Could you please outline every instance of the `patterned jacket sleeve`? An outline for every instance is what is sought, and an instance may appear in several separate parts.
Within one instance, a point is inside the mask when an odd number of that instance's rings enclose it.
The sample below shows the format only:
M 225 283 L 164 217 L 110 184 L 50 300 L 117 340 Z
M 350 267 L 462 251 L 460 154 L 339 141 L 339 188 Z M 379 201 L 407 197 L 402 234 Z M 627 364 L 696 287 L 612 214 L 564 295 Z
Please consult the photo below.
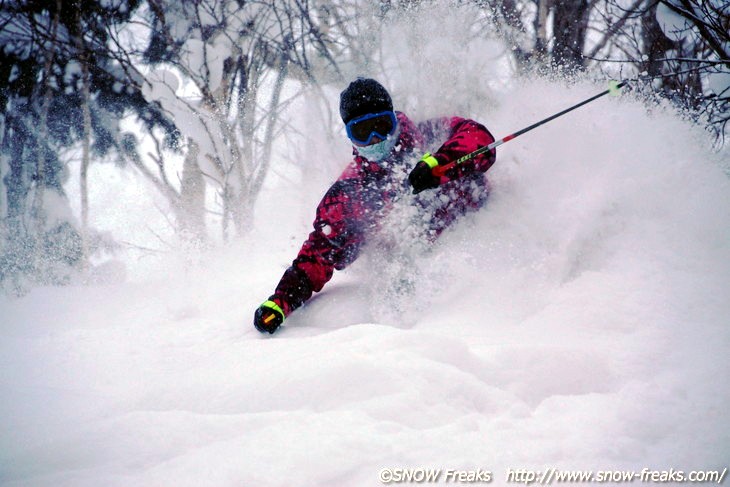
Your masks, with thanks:
M 421 129 L 427 134 L 433 136 L 440 132 L 445 133 L 448 138 L 432 155 L 436 158 L 440 166 L 446 166 L 464 156 L 495 141 L 491 133 L 482 125 L 472 120 L 458 117 L 432 119 L 422 125 Z M 450 167 L 441 178 L 441 183 L 457 179 L 474 172 L 486 172 L 494 163 L 496 159 L 496 152 L 494 149 L 471 159 Z
M 362 241 L 362 232 L 359 221 L 354 187 L 357 183 L 353 180 L 338 180 L 327 192 L 317 208 L 314 228 L 290 267 L 286 270 L 277 287 L 270 299 L 278 304 L 287 316 L 311 297 L 313 292 L 319 292 L 331 278 L 335 269 L 341 270 L 357 258 Z

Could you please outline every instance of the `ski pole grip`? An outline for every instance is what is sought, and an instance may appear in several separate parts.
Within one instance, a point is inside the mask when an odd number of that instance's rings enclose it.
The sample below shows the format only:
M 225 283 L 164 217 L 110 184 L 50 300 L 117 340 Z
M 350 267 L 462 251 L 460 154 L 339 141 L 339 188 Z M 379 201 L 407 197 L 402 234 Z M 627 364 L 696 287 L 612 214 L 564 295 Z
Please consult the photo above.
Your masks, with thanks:
M 608 91 L 611 96 L 618 96 L 620 93 L 620 89 L 627 83 L 624 81 L 620 82 L 615 80 L 611 80 L 608 84 Z
M 432 174 L 437 177 L 443 177 L 448 170 L 455 166 L 456 166 L 456 162 L 452 162 L 445 165 L 441 165 L 437 166 L 432 169 Z

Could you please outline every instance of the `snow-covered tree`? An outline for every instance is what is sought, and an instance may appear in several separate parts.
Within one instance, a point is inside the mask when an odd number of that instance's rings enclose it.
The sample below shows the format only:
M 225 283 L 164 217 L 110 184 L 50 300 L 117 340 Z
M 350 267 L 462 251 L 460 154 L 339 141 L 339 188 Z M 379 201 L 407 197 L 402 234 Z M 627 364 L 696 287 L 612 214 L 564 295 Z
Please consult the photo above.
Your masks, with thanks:
M 603 66 L 613 66 L 614 73 L 618 67 L 625 76 L 639 76 L 647 82 L 642 88 L 648 94 L 670 100 L 677 105 L 690 110 L 718 136 L 725 137 L 730 113 L 730 3 L 717 0 L 669 0 L 653 1 L 639 0 L 630 5 L 614 0 L 606 0 L 606 9 L 624 17 L 627 21 L 616 25 L 616 37 L 612 45 L 595 58 L 595 62 Z
M 115 146 L 118 133 L 117 121 L 130 107 L 151 124 L 166 124 L 161 114 L 145 101 L 123 64 L 110 52 L 110 43 L 116 26 L 127 21 L 138 4 L 137 0 L 126 0 L 112 3 L 55 1 L 51 2 L 3 2 L 0 12 L 0 217 L 0 285 L 22 293 L 28 283 L 64 283 L 73 272 L 86 266 L 88 242 L 84 227 L 88 206 L 82 201 L 82 223 L 73 215 L 64 189 L 69 159 L 79 156 L 70 149 L 81 150 L 82 173 L 88 168 L 92 152 L 97 159 Z M 82 200 L 85 196 L 85 174 L 82 175 Z
M 280 112 L 287 102 L 283 94 L 285 80 L 294 78 L 305 83 L 323 82 L 340 76 L 329 45 L 320 27 L 317 9 L 308 2 L 281 0 L 270 2 L 242 2 L 230 0 L 204 0 L 187 2 L 149 1 L 147 15 L 150 31 L 144 61 L 154 68 L 145 74 L 144 95 L 150 103 L 159 103 L 189 142 L 183 177 L 195 178 L 182 181 L 180 197 L 187 214 L 186 221 L 195 222 L 194 231 L 200 235 L 205 208 L 200 206 L 203 183 L 215 189 L 221 209 L 224 235 L 229 236 L 231 223 L 237 235 L 245 234 L 251 225 L 253 207 L 270 166 L 273 142 L 279 128 Z

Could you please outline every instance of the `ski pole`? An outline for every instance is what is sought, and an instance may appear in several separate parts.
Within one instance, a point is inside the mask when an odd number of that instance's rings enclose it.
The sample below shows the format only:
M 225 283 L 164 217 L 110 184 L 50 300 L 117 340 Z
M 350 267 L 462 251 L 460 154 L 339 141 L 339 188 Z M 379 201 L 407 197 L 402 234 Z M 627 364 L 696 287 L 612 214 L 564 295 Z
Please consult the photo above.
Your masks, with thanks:
M 441 177 L 447 171 L 453 167 L 491 150 L 519 136 L 536 128 L 569 112 L 593 101 L 607 94 L 617 95 L 619 91 L 629 80 L 625 80 L 620 82 L 610 80 L 608 89 L 571 107 L 544 119 L 492 143 L 487 146 L 478 149 L 462 157 L 455 161 L 443 166 L 436 166 L 433 170 L 434 175 Z

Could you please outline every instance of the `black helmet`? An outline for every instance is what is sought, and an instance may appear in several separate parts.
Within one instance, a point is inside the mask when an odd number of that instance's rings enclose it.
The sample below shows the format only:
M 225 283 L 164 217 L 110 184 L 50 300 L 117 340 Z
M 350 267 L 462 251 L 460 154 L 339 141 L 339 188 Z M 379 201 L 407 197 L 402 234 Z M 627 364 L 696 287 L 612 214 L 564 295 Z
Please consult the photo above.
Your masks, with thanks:
M 392 100 L 388 92 L 381 84 L 374 80 L 369 78 L 356 78 L 340 95 L 340 114 L 344 123 L 346 123 L 359 116 L 393 110 Z

